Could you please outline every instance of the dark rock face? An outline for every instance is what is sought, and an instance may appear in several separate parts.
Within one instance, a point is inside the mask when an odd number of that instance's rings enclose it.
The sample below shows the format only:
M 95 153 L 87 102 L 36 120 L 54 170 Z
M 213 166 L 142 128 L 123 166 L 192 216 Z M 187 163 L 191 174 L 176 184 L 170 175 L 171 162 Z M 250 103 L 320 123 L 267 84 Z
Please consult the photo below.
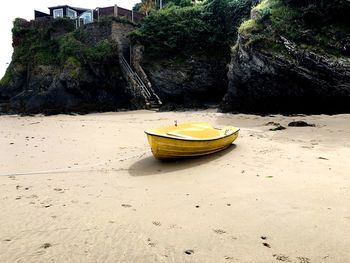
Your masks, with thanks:
M 0 111 L 7 113 L 35 114 L 37 113 L 52 114 L 76 112 L 79 113 L 87 113 L 93 111 L 114 111 L 121 108 L 127 108 L 130 100 L 130 96 L 125 89 L 126 85 L 120 73 L 119 65 L 91 65 L 92 70 L 88 68 L 80 68 L 78 77 L 72 75 L 70 69 L 61 69 L 56 66 L 38 66 L 28 71 L 18 66 L 15 74 L 12 74 L 12 79 L 9 85 L 5 87 L 0 87 Z
M 275 113 L 333 113 L 350 112 L 350 59 L 338 59 L 331 57 L 327 57 L 306 51 L 299 48 L 285 38 L 281 38 L 281 43 L 284 47 L 284 51 L 273 51 L 247 44 L 249 40 L 239 36 L 237 46 L 233 52 L 228 74 L 229 84 L 228 92 L 225 96 L 221 108 L 225 112 Z
M 113 111 L 123 108 L 133 108 L 131 91 L 123 78 L 118 59 L 118 55 L 114 53 L 108 57 L 101 56 L 97 59 L 84 56 L 72 58 L 73 54 L 65 57 L 61 63 L 51 63 L 47 64 L 24 60 L 13 59 L 7 71 L 7 79 L 0 84 L 0 113 L 10 113 L 33 114 L 40 113 L 49 114 L 68 113 L 72 112 L 83 113 L 102 111 Z M 60 42 L 60 37 L 68 33 L 56 20 L 50 20 L 51 25 L 45 25 L 44 21 L 29 21 L 20 21 L 24 33 L 15 35 L 14 40 L 15 55 L 17 49 L 23 48 L 24 39 L 28 41 L 28 30 L 35 30 L 52 28 L 48 37 L 41 40 L 44 44 L 51 40 L 58 40 L 54 43 Z M 96 23 L 84 26 L 75 31 L 76 41 L 80 41 L 87 47 L 94 47 L 102 41 L 111 41 L 111 24 L 100 24 Z M 55 57 L 56 53 L 51 51 L 50 56 Z M 24 53 L 31 52 L 28 47 Z M 58 47 L 55 52 L 60 52 Z M 95 57 L 96 53 L 99 49 L 95 49 Z M 70 48 L 75 46 L 71 44 Z
M 227 66 L 226 68 L 227 61 L 219 57 L 198 57 L 194 56 L 183 60 L 175 59 L 145 59 L 142 65 L 152 84 L 155 91 L 165 105 L 178 105 L 187 107 L 202 107 L 208 104 L 218 104 L 222 99 L 227 90 Z

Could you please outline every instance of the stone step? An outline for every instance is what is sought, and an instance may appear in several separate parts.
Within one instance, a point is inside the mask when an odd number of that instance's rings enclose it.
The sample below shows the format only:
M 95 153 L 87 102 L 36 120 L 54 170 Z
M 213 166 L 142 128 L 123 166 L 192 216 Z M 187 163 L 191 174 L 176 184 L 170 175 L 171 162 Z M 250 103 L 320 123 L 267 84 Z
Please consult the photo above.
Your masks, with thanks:
M 161 106 L 162 105 L 155 101 L 151 101 L 146 104 L 146 108 L 150 110 L 159 110 L 159 109 Z

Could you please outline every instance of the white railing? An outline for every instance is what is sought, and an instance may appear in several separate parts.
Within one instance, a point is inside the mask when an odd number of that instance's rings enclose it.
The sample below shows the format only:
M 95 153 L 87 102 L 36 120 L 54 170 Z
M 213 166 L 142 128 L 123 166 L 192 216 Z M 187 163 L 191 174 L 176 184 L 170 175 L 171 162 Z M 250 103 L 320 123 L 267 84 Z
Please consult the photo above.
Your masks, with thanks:
M 138 75 L 132 69 L 126 60 L 124 56 L 121 56 L 121 64 L 123 68 L 129 76 L 133 78 L 133 79 L 137 84 L 143 94 L 145 95 L 146 99 L 151 99 L 152 95 L 151 93 Z

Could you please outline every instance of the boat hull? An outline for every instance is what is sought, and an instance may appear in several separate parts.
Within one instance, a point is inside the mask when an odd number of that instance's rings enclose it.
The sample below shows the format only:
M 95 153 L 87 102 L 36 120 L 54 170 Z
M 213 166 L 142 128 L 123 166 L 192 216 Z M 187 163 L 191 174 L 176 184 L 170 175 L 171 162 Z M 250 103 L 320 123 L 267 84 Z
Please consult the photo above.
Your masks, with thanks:
M 192 157 L 206 155 L 220 151 L 225 149 L 229 147 L 238 136 L 239 132 L 237 131 L 230 135 L 218 139 L 208 140 L 185 140 L 154 135 L 147 134 L 148 141 L 151 147 L 152 152 L 155 158 L 162 160 L 179 158 Z

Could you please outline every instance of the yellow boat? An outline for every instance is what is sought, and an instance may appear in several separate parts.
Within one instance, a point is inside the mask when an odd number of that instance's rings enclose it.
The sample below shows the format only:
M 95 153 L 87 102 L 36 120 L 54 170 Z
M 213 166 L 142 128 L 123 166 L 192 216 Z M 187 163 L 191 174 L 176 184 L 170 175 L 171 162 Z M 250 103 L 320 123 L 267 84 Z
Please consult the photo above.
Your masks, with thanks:
M 203 122 L 194 122 L 179 124 L 175 123 L 175 125 L 162 127 L 146 130 L 147 137 L 154 157 L 158 159 L 170 159 L 205 155 L 220 151 L 230 146 L 234 140 L 238 137 L 239 129 L 231 126 L 220 128 L 213 128 L 210 124 Z

